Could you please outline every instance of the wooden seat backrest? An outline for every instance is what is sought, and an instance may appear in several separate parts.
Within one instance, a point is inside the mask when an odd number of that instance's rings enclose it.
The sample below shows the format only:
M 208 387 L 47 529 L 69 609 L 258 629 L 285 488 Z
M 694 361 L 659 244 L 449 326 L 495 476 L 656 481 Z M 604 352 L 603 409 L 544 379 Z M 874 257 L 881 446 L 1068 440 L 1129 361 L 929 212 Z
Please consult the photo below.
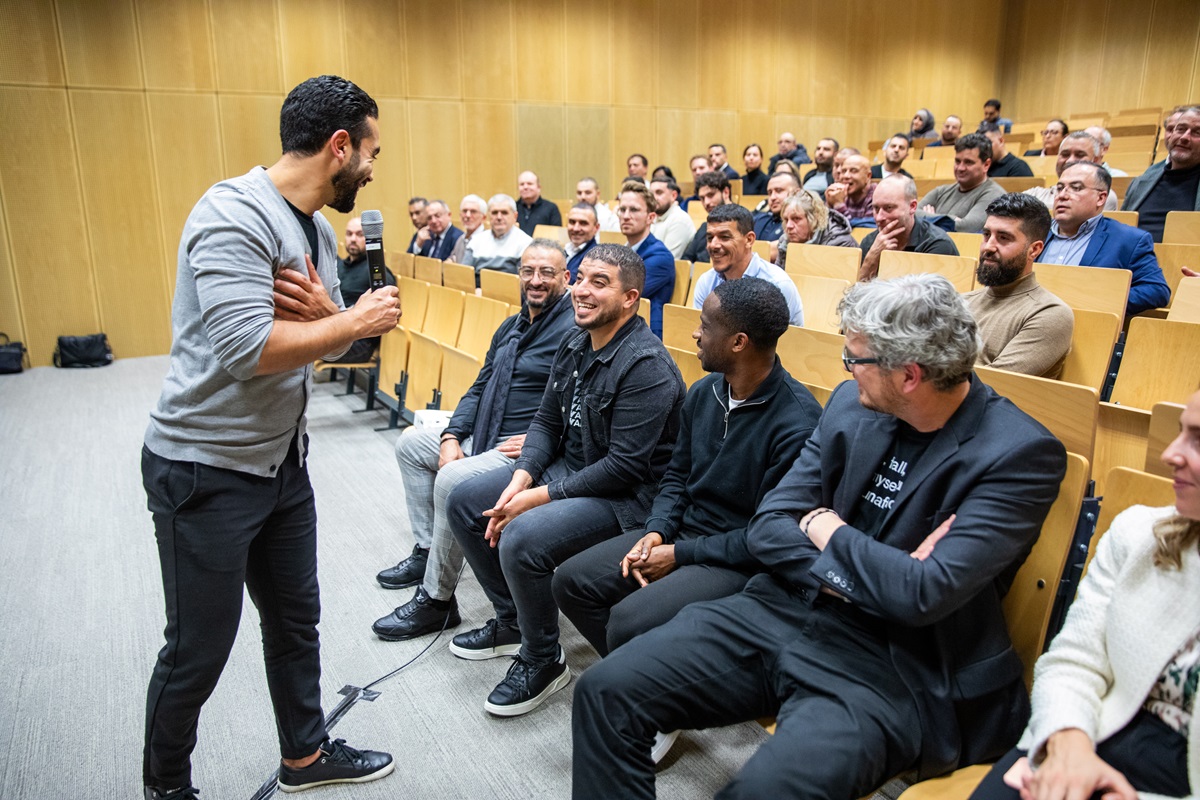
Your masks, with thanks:
M 984 367 L 976 367 L 976 374 L 999 394 L 1009 399 L 1023 411 L 1038 421 L 1062 442 L 1068 452 L 1082 455 L 1090 464 L 1093 460 L 1098 412 L 1099 392 L 1094 388 Z

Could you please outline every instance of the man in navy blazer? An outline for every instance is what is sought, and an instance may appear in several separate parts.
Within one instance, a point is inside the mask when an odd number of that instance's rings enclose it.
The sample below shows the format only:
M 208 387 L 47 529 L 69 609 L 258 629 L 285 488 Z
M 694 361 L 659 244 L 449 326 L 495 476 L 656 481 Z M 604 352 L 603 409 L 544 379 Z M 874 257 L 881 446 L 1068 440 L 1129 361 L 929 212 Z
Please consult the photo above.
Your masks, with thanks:
M 620 191 L 617 213 L 622 234 L 626 237 L 628 247 L 632 248 L 643 261 L 645 268 L 645 282 L 641 296 L 651 302 L 650 328 L 661 340 L 662 336 L 662 307 L 671 300 L 675 281 L 675 260 L 670 250 L 650 232 L 650 225 L 655 219 L 655 200 L 649 189 L 635 179 L 626 181 Z
M 1022 665 L 1007 634 L 1001 601 L 1037 537 L 1066 470 L 1065 450 L 1052 434 L 971 374 L 979 345 L 976 325 L 965 303 L 945 277 L 929 274 L 855 284 L 839 309 L 846 334 L 844 360 L 854 379 L 837 388 L 795 465 L 763 500 L 746 533 L 750 552 L 766 569 L 732 597 L 688 606 L 669 622 L 624 644 L 584 673 L 577 686 L 573 711 L 574 798 L 654 796 L 651 744 L 657 732 L 711 727 L 776 715 L 777 729 L 717 797 L 861 797 L 895 775 L 915 768 L 923 778 L 989 759 L 1018 737 L 1029 712 Z
M 444 260 L 451 254 L 459 238 L 463 235 L 463 231 L 452 224 L 448 206 L 443 200 L 433 200 L 428 203 L 427 210 L 428 218 L 425 226 L 418 230 L 413 240 L 412 251 L 418 255 Z
M 1125 312 L 1127 316 L 1166 305 L 1170 297 L 1170 291 L 1156 258 L 1151 234 L 1102 216 L 1111 185 L 1111 175 L 1100 165 L 1089 162 L 1076 162 L 1065 167 L 1059 177 L 1059 189 L 1053 202 L 1054 223 L 1039 262 L 1126 269 L 1133 273 Z

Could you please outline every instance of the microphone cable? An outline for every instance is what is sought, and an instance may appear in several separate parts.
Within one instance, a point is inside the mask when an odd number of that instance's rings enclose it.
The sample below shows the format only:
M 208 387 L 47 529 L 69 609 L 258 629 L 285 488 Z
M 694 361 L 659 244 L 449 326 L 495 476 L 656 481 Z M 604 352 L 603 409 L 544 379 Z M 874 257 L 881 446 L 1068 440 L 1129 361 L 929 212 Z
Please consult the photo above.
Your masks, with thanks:
M 325 727 L 327 734 L 336 724 L 360 700 L 373 702 L 381 693 L 372 688 L 394 677 L 424 656 L 440 639 L 448 627 L 450 611 L 448 608 L 441 628 L 427 645 L 408 660 L 392 670 L 361 687 L 348 684 L 338 691 L 344 697 L 338 704 L 325 718 Z M 279 771 L 278 766 L 251 796 L 250 800 L 266 800 L 274 796 L 278 788 L 278 779 Z M 451 594 L 455 592 L 464 572 L 466 564 L 464 557 L 464 562 L 458 571 Z

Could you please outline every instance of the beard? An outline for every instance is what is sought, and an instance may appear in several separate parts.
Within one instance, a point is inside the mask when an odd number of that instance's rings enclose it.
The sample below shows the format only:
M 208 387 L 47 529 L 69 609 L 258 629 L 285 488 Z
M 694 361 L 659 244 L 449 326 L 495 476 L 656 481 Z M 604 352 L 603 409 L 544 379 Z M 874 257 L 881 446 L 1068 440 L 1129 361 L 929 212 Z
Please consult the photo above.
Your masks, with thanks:
M 1004 260 L 997 258 L 993 261 L 982 257 L 977 270 L 977 280 L 981 285 L 990 287 L 1003 286 L 1013 283 L 1020 278 L 1025 265 L 1027 250 L 1012 259 Z
M 360 158 L 356 151 L 348 162 L 332 177 L 331 182 L 334 189 L 334 198 L 328 205 L 336 211 L 343 213 L 348 213 L 353 210 L 358 192 L 365 173 L 358 169 Z

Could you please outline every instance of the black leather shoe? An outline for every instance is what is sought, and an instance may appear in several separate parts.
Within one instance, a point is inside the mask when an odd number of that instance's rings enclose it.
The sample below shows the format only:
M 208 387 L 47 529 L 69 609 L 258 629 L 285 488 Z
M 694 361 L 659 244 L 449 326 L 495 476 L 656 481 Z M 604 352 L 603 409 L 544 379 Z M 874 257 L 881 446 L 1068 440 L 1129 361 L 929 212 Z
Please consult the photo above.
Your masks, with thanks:
M 492 714 L 500 716 L 517 716 L 530 712 L 540 705 L 552 694 L 566 686 L 572 677 L 561 649 L 558 658 L 549 664 L 535 665 L 526 662 L 519 654 L 514 660 L 504 680 L 497 685 L 484 704 L 485 710 Z
M 163 790 L 156 787 L 146 786 L 144 789 L 144 800 L 198 800 L 198 790 L 190 786 L 182 787 L 170 790 Z
M 281 763 L 278 776 L 279 789 L 285 792 L 297 792 L 323 785 L 339 783 L 363 783 L 383 778 L 394 770 L 394 761 L 389 753 L 366 750 L 357 750 L 346 745 L 343 739 L 331 741 L 327 740 L 320 748 L 320 756 L 307 767 L 293 769 Z
M 388 641 L 402 641 L 459 625 L 461 621 L 456 599 L 452 596 L 448 601 L 441 601 L 432 598 L 419 586 L 417 592 L 411 600 L 397 608 L 391 614 L 378 620 L 373 624 L 372 629 L 381 639 Z
M 483 660 L 518 654 L 521 647 L 521 634 L 519 628 L 500 625 L 495 619 L 491 619 L 483 627 L 455 635 L 448 648 L 455 655 L 466 660 Z
M 415 545 L 411 555 L 394 566 L 384 570 L 377 574 L 377 581 L 384 589 L 401 589 L 416 585 L 422 582 L 426 569 L 429 550 Z

